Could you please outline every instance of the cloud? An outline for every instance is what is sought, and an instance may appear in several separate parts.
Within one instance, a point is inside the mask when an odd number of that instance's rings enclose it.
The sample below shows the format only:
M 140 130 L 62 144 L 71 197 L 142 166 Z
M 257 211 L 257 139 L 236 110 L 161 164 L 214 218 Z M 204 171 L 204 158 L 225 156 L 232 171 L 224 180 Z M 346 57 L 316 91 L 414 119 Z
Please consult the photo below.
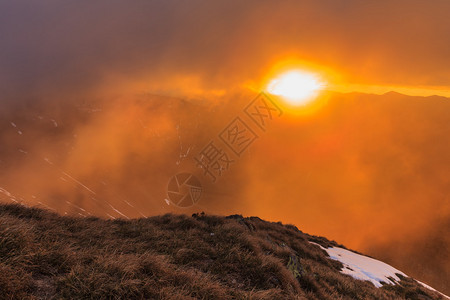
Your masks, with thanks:
M 448 1 L 434 1 L 428 4 L 422 1 L 368 2 L 352 1 L 344 4 L 331 1 L 288 1 L 281 3 L 273 1 L 249 1 L 231 4 L 227 1 L 198 1 L 145 1 L 130 5 L 117 1 L 89 3 L 45 1 L 33 3 L 25 1 L 2 2 L 0 35 L 3 41 L 0 56 L 0 70 L 2 101 L 19 98 L 19 90 L 23 96 L 78 98 L 94 92 L 101 95 L 155 88 L 173 76 L 196 78 L 203 89 L 228 89 L 249 80 L 259 80 L 273 63 L 287 57 L 293 57 L 335 70 L 345 79 L 353 83 L 391 85 L 419 85 L 448 86 L 447 54 L 450 25 L 446 13 L 450 7 Z

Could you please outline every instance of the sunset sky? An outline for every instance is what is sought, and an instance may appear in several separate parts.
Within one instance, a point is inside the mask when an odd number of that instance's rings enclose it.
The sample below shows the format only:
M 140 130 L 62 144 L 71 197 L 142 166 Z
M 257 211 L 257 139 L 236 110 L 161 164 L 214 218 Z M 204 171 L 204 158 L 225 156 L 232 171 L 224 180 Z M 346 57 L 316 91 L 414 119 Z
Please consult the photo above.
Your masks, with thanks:
M 386 91 L 386 87 L 397 87 L 403 91 L 411 88 L 411 93 L 449 95 L 448 79 L 450 70 L 448 61 L 450 28 L 448 14 L 450 4 L 447 0 L 418 1 L 201 1 L 140 1 L 131 5 L 122 1 L 114 1 L 90 3 L 47 1 L 37 3 L 29 1 L 1 1 L 0 28 L 1 43 L 0 78 L 2 92 L 17 95 L 17 91 L 39 95 L 57 95 L 76 91 L 83 93 L 93 92 L 100 93 L 140 91 L 144 89 L 171 92 L 227 91 L 233 87 L 252 83 L 257 86 L 271 68 L 282 61 L 295 60 L 312 69 L 323 72 L 330 80 L 333 90 Z
M 448 293 L 450 229 L 450 0 L 340 1 L 333 0 L 289 1 L 250 0 L 246 1 L 94 1 L 0 1 L 0 200 L 47 206 L 61 213 L 122 217 L 140 217 L 170 212 L 255 215 L 268 220 L 295 224 L 304 232 L 326 236 L 357 250 L 369 252 L 413 273 Z M 317 78 L 318 91 L 308 95 L 309 102 L 299 106 L 274 92 L 271 99 L 284 111 L 264 130 L 254 129 L 259 137 L 216 184 L 206 180 L 195 166 L 194 157 L 236 117 L 245 118 L 244 108 L 262 91 L 270 92 L 271 83 L 294 69 Z M 205 192 L 196 206 L 184 210 L 165 204 L 167 183 L 174 174 L 182 171 L 197 172 Z M 424 265 L 413 264 L 409 258 L 420 255 L 427 259 Z

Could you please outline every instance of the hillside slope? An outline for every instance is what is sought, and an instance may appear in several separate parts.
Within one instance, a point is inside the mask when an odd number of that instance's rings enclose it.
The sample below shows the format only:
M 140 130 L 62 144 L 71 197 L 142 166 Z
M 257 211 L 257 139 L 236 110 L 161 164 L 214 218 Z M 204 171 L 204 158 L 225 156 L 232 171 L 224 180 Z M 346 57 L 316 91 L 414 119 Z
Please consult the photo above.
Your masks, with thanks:
M 389 284 L 373 282 L 358 280 L 341 272 L 356 271 L 329 257 L 327 250 L 334 249 L 339 257 L 346 252 L 349 257 L 362 257 L 355 253 L 346 251 L 344 247 L 322 237 L 311 236 L 300 231 L 295 226 L 266 222 L 256 217 L 244 218 L 238 215 L 226 217 L 195 214 L 191 217 L 183 215 L 166 215 L 130 220 L 105 220 L 93 217 L 87 218 L 64 217 L 38 208 L 29 208 L 14 204 L 2 204 L 0 208 L 0 298 L 5 299 L 50 299 L 54 298 L 113 299 L 445 299 L 442 295 L 427 288 L 410 278 L 397 273 L 386 280 Z

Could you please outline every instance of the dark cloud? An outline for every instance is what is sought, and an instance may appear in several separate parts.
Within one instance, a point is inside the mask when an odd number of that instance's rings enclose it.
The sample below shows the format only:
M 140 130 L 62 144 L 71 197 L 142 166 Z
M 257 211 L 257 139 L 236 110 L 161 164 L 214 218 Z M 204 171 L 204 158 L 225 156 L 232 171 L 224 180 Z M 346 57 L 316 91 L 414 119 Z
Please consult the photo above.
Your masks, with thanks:
M 35 96 L 65 95 L 69 97 L 99 90 L 128 90 L 133 82 L 143 83 L 139 88 L 154 87 L 173 74 L 198 77 L 205 87 L 230 87 L 248 80 L 258 80 L 277 59 L 289 55 L 334 69 L 353 82 L 372 84 L 447 86 L 448 68 L 447 50 L 450 27 L 446 12 L 450 9 L 448 1 L 394 1 L 384 2 L 286 1 L 281 3 L 273 1 L 249 1 L 232 3 L 228 1 L 144 1 L 130 5 L 120 1 L 108 1 L 92 3 L 45 1 L 36 2 L 22 1 L 2 1 L 0 12 L 0 35 L 2 42 L 0 49 L 0 73 L 2 94 L 17 97 L 18 91 Z

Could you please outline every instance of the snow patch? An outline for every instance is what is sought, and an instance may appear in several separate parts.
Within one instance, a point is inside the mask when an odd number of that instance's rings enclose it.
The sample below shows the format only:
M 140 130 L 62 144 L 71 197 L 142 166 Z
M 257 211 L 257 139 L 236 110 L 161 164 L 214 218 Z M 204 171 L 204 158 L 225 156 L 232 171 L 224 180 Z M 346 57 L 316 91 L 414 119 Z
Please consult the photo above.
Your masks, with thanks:
M 344 266 L 340 273 L 349 275 L 356 279 L 371 282 L 377 287 L 381 287 L 383 282 L 389 284 L 396 284 L 400 279 L 397 274 L 407 277 L 407 275 L 400 271 L 385 263 L 369 257 L 358 254 L 342 248 L 336 247 L 325 248 L 318 244 L 311 243 L 317 245 L 327 252 L 331 259 L 340 261 Z
M 340 272 L 349 275 L 358 280 L 369 281 L 373 283 L 378 288 L 382 286 L 382 282 L 389 284 L 396 284 L 400 279 L 397 274 L 407 277 L 409 276 L 387 264 L 378 260 L 362 255 L 350 251 L 339 247 L 335 247 L 325 248 L 318 244 L 311 241 L 310 243 L 318 246 L 327 252 L 331 259 L 340 261 L 344 267 Z M 431 287 L 415 279 L 416 282 L 427 288 L 440 294 L 448 299 L 450 299 L 447 295 L 443 294 Z
M 440 294 L 444 297 L 448 299 L 450 299 L 450 297 L 440 292 L 428 285 L 420 281 L 416 280 L 414 280 L 426 288 L 436 292 Z

